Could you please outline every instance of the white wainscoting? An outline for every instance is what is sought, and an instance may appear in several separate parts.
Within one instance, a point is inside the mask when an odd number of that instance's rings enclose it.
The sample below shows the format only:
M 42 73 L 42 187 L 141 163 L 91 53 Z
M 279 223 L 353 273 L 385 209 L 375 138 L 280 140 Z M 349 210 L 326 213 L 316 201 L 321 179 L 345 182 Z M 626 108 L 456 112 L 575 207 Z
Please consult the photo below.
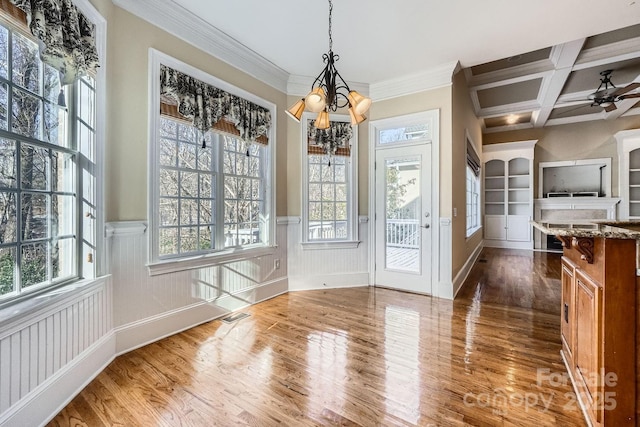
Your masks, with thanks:
M 299 217 L 289 217 L 287 221 L 288 225 L 288 249 L 289 291 L 295 291 L 317 289 L 339 288 L 361 286 L 368 286 L 369 282 L 368 259 L 368 253 L 369 249 L 367 217 L 359 217 L 359 238 L 360 244 L 356 247 L 332 248 L 320 248 L 316 249 L 308 247 L 303 248 L 301 244 L 301 222 Z
M 92 379 L 113 359 L 115 350 L 112 320 L 112 293 L 109 277 L 61 288 L 45 295 L 46 302 L 39 304 L 37 296 L 27 303 L 33 307 L 6 320 L 0 325 L 0 426 L 33 426 L 43 424 L 58 412 Z M 18 308 L 25 303 L 17 303 Z
M 439 280 L 437 292 L 434 291 L 434 296 L 441 298 L 453 300 L 454 294 L 452 276 L 452 262 L 451 258 L 452 254 L 452 241 L 451 218 L 440 218 L 439 225 L 440 229 L 439 238 L 440 255 L 439 266 Z
M 277 224 L 276 240 L 277 246 L 273 254 L 212 266 L 150 276 L 147 266 L 147 243 L 146 226 L 141 222 L 108 223 L 111 246 L 110 256 L 114 289 L 114 321 L 117 339 L 116 352 L 120 354 L 175 333 L 214 319 L 232 311 L 278 295 L 287 291 L 287 224 Z M 280 268 L 275 267 L 278 259 Z

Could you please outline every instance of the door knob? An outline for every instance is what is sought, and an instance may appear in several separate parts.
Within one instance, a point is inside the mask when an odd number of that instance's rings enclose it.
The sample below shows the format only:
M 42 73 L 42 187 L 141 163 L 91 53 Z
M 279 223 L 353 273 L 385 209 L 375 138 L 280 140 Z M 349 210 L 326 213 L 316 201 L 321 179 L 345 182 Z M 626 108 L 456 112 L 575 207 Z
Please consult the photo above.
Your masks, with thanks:
M 429 224 L 426 224 L 422 227 L 426 229 L 430 228 L 430 225 Z

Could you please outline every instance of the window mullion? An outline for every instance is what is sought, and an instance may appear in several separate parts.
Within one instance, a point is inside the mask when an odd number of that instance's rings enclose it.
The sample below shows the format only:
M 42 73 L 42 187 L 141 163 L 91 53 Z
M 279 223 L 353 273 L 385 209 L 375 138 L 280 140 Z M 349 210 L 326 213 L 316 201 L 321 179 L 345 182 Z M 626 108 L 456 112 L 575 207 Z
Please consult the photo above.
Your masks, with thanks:
M 212 160 L 216 173 L 216 184 L 215 199 L 214 203 L 215 207 L 215 248 L 220 249 L 224 248 L 224 217 L 225 219 L 224 180 L 225 175 L 224 170 L 224 150 L 222 138 L 219 134 L 213 132 L 211 145 L 212 153 Z

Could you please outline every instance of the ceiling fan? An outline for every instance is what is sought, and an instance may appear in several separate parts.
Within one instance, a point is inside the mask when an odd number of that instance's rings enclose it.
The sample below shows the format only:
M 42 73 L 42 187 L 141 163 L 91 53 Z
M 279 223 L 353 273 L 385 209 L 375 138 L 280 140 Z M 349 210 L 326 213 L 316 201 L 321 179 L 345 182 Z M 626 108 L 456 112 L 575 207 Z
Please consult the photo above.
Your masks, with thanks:
M 617 108 L 614 103 L 628 98 L 640 98 L 640 93 L 628 94 L 627 93 L 639 87 L 640 87 L 640 83 L 632 83 L 624 87 L 618 88 L 611 82 L 611 75 L 614 70 L 605 70 L 599 73 L 602 76 L 600 84 L 594 93 L 590 94 L 587 98 L 592 101 L 591 106 L 598 106 L 603 107 L 606 112 L 611 112 Z

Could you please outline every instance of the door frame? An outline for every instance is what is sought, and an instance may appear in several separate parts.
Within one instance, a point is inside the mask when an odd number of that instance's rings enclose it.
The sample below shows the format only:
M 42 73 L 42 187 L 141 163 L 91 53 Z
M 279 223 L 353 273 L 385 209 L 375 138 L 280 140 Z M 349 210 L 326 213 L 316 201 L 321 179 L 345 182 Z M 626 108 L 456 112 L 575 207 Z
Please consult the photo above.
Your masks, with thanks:
M 440 186 L 440 130 L 439 123 L 440 113 L 439 109 L 424 111 L 371 121 L 369 125 L 369 164 L 368 168 L 369 184 L 368 192 L 369 196 L 369 285 L 374 286 L 376 273 L 375 266 L 376 242 L 375 223 L 376 201 L 376 179 L 375 168 L 376 150 L 378 146 L 378 132 L 385 129 L 397 127 L 428 123 L 432 131 L 431 146 L 431 165 L 427 165 L 431 168 L 431 194 L 432 230 L 431 249 L 432 257 L 431 280 L 431 295 L 438 297 L 440 290 L 440 230 L 440 206 L 439 202 L 440 196 L 439 192 Z M 409 142 L 401 146 L 412 145 L 416 143 Z

